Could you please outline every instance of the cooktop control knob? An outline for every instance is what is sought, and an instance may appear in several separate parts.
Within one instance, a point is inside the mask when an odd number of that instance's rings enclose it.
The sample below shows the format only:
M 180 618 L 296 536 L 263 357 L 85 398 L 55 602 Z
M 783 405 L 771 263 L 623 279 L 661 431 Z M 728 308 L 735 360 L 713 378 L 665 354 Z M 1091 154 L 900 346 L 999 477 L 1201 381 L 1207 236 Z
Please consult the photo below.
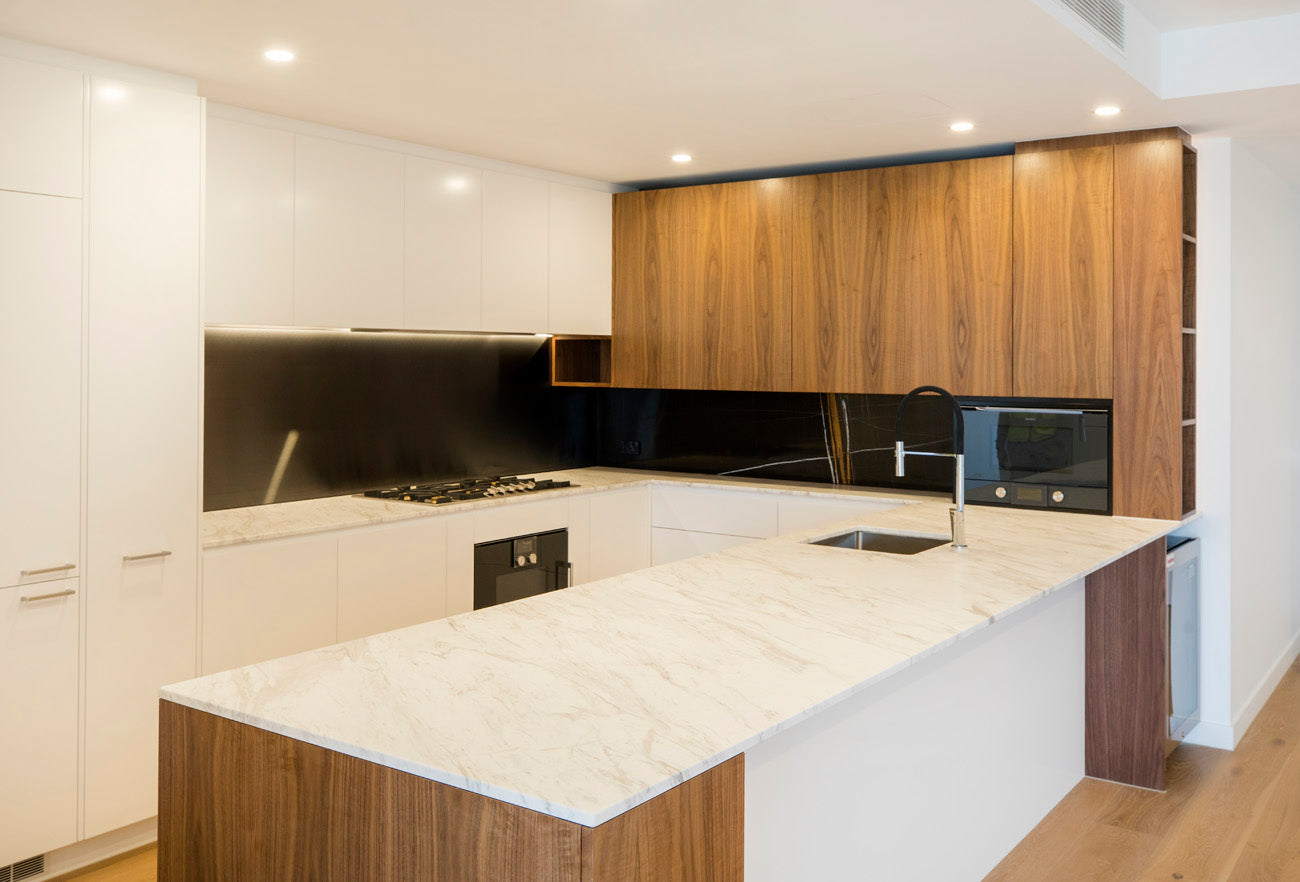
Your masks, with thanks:
M 1005 487 L 1000 486 L 995 489 L 994 494 L 999 499 L 1004 499 L 1007 495 L 1007 491 Z
M 1057 490 L 1052 493 L 1052 501 L 1059 503 L 1064 501 L 1065 497 L 1064 492 Z

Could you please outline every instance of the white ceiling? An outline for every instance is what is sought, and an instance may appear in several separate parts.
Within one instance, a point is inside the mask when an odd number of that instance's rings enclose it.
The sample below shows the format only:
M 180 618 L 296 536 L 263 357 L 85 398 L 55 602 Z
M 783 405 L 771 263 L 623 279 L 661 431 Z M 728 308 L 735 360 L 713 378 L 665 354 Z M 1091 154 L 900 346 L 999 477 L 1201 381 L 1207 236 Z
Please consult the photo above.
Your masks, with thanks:
M 195 77 L 201 94 L 214 101 L 606 181 L 627 182 L 945 150 L 1086 132 L 1179 124 L 1200 132 L 1263 124 L 1266 134 L 1300 132 L 1300 96 L 1285 89 L 1163 102 L 1030 0 L 483 0 L 281 0 L 5 0 L 0 5 L 0 35 Z M 1198 15 L 1222 14 L 1224 8 L 1300 8 L 1300 1 L 1142 0 L 1151 9 L 1174 8 Z M 262 60 L 262 51 L 273 46 L 291 47 L 300 57 L 285 67 Z M 1102 120 L 1090 112 L 1097 103 L 1119 103 L 1123 116 Z M 956 118 L 976 121 L 976 131 L 958 136 L 947 128 Z M 667 157 L 680 150 L 696 155 L 691 166 L 674 165 Z

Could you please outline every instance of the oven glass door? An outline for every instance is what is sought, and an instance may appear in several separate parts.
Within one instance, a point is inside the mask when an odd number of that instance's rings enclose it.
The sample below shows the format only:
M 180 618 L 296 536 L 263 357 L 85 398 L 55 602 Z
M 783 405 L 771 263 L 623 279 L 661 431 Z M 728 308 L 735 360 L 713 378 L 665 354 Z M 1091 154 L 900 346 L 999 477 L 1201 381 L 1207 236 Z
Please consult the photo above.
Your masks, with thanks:
M 992 482 L 1034 483 L 1101 488 L 1108 486 L 1110 447 L 1108 413 L 1086 411 L 1082 412 L 983 408 L 965 410 L 966 472 L 968 479 Z
M 558 530 L 545 533 L 508 539 L 476 545 L 474 571 L 474 610 L 529 597 L 568 586 L 569 572 L 567 530 Z

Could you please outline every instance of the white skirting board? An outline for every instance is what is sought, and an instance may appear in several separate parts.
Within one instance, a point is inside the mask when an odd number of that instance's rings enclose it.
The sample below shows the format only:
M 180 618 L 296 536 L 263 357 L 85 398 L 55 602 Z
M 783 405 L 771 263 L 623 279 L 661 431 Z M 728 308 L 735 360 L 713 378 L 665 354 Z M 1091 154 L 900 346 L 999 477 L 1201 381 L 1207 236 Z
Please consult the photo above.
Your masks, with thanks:
M 1230 750 L 1234 750 L 1277 687 L 1284 675 L 1300 654 L 1300 633 L 1297 633 L 1288 644 L 1269 671 L 1261 680 L 1249 699 L 1230 725 L 1219 722 L 1202 720 L 1184 739 L 1186 743 Z
M 745 862 L 747 882 L 787 882 L 792 879 L 957 882 L 982 879 L 1084 776 L 1084 593 L 1082 581 L 1007 618 L 906 671 L 747 752 L 745 794 Z
M 32 882 L 50 880 L 151 844 L 157 841 L 157 818 L 153 817 L 45 854 L 45 872 L 28 878 Z

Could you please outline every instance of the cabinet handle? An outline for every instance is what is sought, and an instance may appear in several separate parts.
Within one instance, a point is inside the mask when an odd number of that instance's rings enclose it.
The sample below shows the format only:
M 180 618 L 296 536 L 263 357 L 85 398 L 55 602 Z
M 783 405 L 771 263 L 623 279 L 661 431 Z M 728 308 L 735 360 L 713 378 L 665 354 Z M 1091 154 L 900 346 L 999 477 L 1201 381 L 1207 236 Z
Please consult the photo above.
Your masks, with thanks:
M 52 599 L 74 595 L 77 590 L 70 588 L 61 591 L 38 595 L 24 596 L 20 597 L 20 602 L 24 603 L 28 603 Z
M 20 577 L 28 577 L 75 569 L 77 564 L 71 563 L 46 568 L 20 571 Z
M 123 562 L 131 562 L 170 557 L 172 553 L 169 549 L 161 551 L 137 555 L 127 555 L 123 556 Z

